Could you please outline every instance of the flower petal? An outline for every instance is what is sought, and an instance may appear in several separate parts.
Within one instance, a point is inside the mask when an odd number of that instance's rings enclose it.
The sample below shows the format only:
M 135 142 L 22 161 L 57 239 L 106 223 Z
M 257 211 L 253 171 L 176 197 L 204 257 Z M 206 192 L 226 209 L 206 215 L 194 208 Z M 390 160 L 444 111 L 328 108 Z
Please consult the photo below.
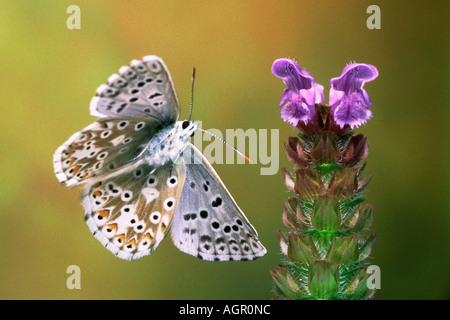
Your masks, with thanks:
M 339 91 L 332 88 L 330 89 L 329 98 L 329 104 L 330 106 L 334 105 L 338 102 L 344 97 L 345 93 L 344 91 Z
M 322 104 L 324 100 L 324 96 L 323 93 L 324 89 L 323 85 L 316 83 L 314 83 L 315 95 L 315 104 Z
M 280 106 L 286 105 L 281 112 L 281 116 L 283 120 L 296 126 L 299 121 L 304 121 L 305 125 L 315 114 L 315 110 L 314 105 L 317 103 L 323 103 L 323 86 L 316 84 L 313 77 L 309 72 L 301 70 L 301 69 L 296 62 L 290 59 L 276 59 L 271 68 L 273 74 L 278 77 L 281 78 L 287 87 L 284 91 L 280 102 Z
M 352 128 L 358 127 L 363 124 L 373 116 L 371 110 L 362 105 L 360 101 L 354 101 L 357 99 L 355 93 L 349 97 L 345 96 L 338 105 L 337 104 L 334 110 L 334 119 L 337 124 L 342 128 L 347 124 Z
M 372 65 L 357 63 L 353 63 L 345 67 L 340 77 L 335 78 L 331 79 L 330 83 L 332 88 L 339 91 L 343 91 L 347 94 L 357 91 L 361 90 L 365 82 L 369 82 L 375 79 L 378 75 L 378 70 Z
M 329 103 L 334 114 L 335 121 L 342 129 L 345 125 L 349 125 L 352 129 L 363 124 L 372 117 L 372 112 L 366 107 L 372 104 L 368 94 L 363 88 L 364 84 L 375 79 L 378 75 L 378 70 L 372 65 L 358 63 L 354 63 L 345 67 L 340 77 L 330 79 L 331 87 L 329 97 Z
M 296 62 L 290 59 L 277 59 L 272 66 L 272 73 L 276 76 L 282 79 L 287 86 L 287 90 L 290 92 L 295 93 L 301 92 L 301 98 L 303 98 L 308 105 L 313 105 L 316 101 L 316 95 L 315 90 L 318 86 L 315 86 L 315 82 L 313 76 L 308 72 L 301 69 Z
M 303 121 L 303 122 L 307 123 L 310 116 L 310 112 L 306 104 L 304 103 L 300 103 L 288 102 L 281 110 L 281 117 L 284 121 L 293 125 L 293 127 L 296 127 L 299 121 Z

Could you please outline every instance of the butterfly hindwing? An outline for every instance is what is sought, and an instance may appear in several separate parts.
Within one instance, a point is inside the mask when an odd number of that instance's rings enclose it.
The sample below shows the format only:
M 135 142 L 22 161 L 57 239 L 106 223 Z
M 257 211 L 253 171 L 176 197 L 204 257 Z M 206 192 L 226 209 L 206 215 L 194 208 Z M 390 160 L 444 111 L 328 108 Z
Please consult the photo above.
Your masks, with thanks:
M 60 147 L 57 150 L 54 155 L 54 167 L 56 175 L 60 182 L 69 186 L 74 186 L 78 184 L 100 176 L 110 174 L 121 168 L 131 160 L 137 157 L 146 145 L 160 128 L 160 124 L 158 120 L 144 118 L 120 119 L 105 118 L 97 121 L 80 131 L 76 133 Z
M 180 108 L 170 75 L 163 61 L 159 57 L 153 56 L 147 56 L 139 60 L 133 60 L 129 66 L 124 66 L 119 69 L 119 74 L 114 74 L 109 78 L 107 83 L 100 86 L 97 90 L 97 94 L 92 100 L 90 105 L 91 115 L 101 117 L 126 118 L 138 118 L 143 117 L 154 118 L 165 124 L 175 123 L 179 116 Z
M 155 169 L 143 161 L 136 164 L 132 169 L 105 178 L 87 186 L 83 199 L 86 214 L 85 218 L 92 233 L 105 247 L 119 257 L 128 260 L 137 259 L 150 254 L 156 249 L 165 236 L 169 228 L 178 203 L 184 180 L 185 172 L 181 161 L 176 165 L 168 164 Z
M 191 144 L 184 153 L 186 165 L 186 177 L 176 213 L 171 228 L 171 234 L 174 244 L 182 251 L 202 259 L 212 261 L 239 260 L 252 260 L 265 254 L 266 250 L 260 242 L 256 231 L 239 208 L 217 174 L 204 156 L 200 153 L 196 147 Z

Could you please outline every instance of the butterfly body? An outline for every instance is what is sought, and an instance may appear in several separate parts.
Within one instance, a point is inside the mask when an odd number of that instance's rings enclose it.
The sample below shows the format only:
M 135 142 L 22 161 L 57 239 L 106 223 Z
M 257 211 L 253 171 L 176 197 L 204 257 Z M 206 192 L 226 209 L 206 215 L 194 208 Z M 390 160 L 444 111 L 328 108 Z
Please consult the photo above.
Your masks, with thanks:
M 170 125 L 164 128 L 153 137 L 145 148 L 143 155 L 148 164 L 158 167 L 175 161 L 181 154 L 186 147 L 187 147 L 192 134 L 196 131 L 198 126 L 196 122 L 190 121 L 177 121 L 174 125 Z M 183 129 L 183 124 L 187 126 Z
M 83 205 L 85 209 L 85 219 L 93 235 L 109 250 L 120 258 L 128 260 L 137 259 L 152 253 L 170 230 L 174 244 L 182 251 L 209 261 L 240 260 L 251 260 L 264 255 L 266 251 L 258 239 L 257 233 L 235 202 L 216 172 L 198 149 L 189 142 L 190 138 L 199 127 L 196 121 L 177 121 L 180 109 L 169 73 L 162 60 L 155 56 L 148 56 L 140 60 L 133 60 L 130 65 L 119 69 L 119 74 L 112 75 L 106 84 L 100 86 L 90 105 L 91 114 L 101 118 L 74 135 L 56 150 L 53 159 L 56 176 L 61 183 L 70 186 L 84 185 L 83 194 Z

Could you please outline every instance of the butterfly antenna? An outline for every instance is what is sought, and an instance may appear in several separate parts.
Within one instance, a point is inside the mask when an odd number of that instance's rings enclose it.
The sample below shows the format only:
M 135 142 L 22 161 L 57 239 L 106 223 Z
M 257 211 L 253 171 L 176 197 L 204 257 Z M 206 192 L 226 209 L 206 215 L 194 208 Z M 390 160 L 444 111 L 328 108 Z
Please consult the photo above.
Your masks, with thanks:
M 188 119 L 190 122 L 192 113 L 193 108 L 194 90 L 195 70 L 196 72 L 196 70 L 194 66 L 192 73 L 191 84 L 191 99 L 190 108 L 189 119 Z
M 253 160 L 251 159 L 246 155 L 231 145 L 226 141 L 219 136 L 213 133 L 208 131 L 201 128 L 197 128 L 200 130 L 204 132 L 209 134 L 217 139 L 218 139 L 224 143 L 227 146 L 233 150 L 238 154 L 247 160 L 251 163 L 253 163 Z

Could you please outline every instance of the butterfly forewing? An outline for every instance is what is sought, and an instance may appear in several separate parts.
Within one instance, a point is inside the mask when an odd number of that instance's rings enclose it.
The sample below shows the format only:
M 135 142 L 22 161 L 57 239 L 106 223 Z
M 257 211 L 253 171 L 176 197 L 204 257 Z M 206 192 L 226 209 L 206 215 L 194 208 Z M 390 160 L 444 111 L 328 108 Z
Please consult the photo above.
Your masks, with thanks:
M 121 258 L 129 260 L 136 259 L 149 254 L 155 250 L 166 234 L 169 228 L 178 203 L 185 176 L 184 167 L 180 160 L 179 165 L 167 165 L 156 168 L 150 166 L 144 162 L 139 162 L 131 169 L 116 175 L 110 176 L 87 187 L 86 192 L 83 197 L 83 202 L 86 212 L 86 220 L 92 233 L 106 248 Z
M 143 117 L 154 118 L 165 124 L 173 123 L 178 119 L 180 108 L 170 75 L 164 63 L 159 57 L 153 56 L 147 56 L 140 60 L 133 60 L 129 66 L 120 67 L 119 74 L 112 75 L 108 80 L 107 84 L 104 84 L 97 89 L 97 94 L 92 100 L 90 106 L 91 114 L 100 117 L 129 118 Z
M 266 250 L 259 241 L 257 233 L 236 203 L 212 167 L 195 146 L 191 145 L 189 150 L 184 151 L 184 158 L 186 162 L 186 178 L 172 226 L 171 233 L 174 244 L 182 251 L 205 260 L 213 261 L 236 260 L 252 260 L 265 254 Z
M 74 186 L 82 182 L 105 175 L 113 173 L 137 157 L 151 139 L 160 129 L 160 122 L 154 119 L 139 118 L 125 119 L 106 119 L 105 118 L 97 121 L 75 134 L 55 152 L 54 159 L 54 166 L 56 175 L 60 182 L 70 186 Z

